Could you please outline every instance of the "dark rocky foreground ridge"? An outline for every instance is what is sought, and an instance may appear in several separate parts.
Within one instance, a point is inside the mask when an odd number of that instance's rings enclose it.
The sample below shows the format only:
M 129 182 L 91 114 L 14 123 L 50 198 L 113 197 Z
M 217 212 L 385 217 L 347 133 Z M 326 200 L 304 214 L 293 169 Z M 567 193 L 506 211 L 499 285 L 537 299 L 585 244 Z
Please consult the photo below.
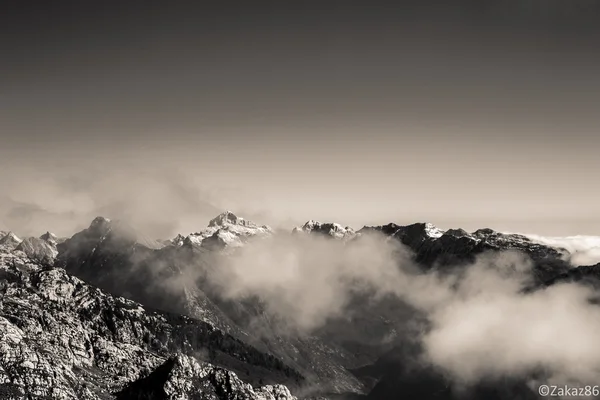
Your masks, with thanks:
M 202 398 L 231 399 L 235 398 L 272 399 L 277 393 L 283 399 L 292 398 L 286 387 L 268 386 L 255 390 L 240 381 L 239 376 L 256 383 L 280 382 L 298 386 L 304 377 L 271 355 L 265 354 L 206 323 L 185 316 L 150 310 L 128 299 L 112 296 L 68 274 L 63 269 L 40 265 L 18 252 L 2 255 L 0 265 L 0 332 L 0 399 L 108 399 L 120 392 L 119 398 L 198 398 L 191 390 L 200 381 L 207 393 L 217 393 Z M 141 391 L 136 395 L 136 382 L 151 373 L 163 378 L 154 380 L 154 392 Z M 214 367 L 212 363 L 228 369 Z
M 205 230 L 164 243 L 141 239 L 131 227 L 99 217 L 87 229 L 64 241 L 49 234 L 21 240 L 14 235 L 0 237 L 0 287 L 2 295 L 0 306 L 0 381 L 8 382 L 0 390 L 0 398 L 165 399 L 171 398 L 208 399 L 292 399 L 289 389 L 301 398 L 319 395 L 347 400 L 357 398 L 380 399 L 400 398 L 437 399 L 479 398 L 492 399 L 537 398 L 520 381 L 476 387 L 473 393 L 456 395 L 442 375 L 431 369 L 405 373 L 401 362 L 406 344 L 401 333 L 411 309 L 394 298 L 373 300 L 358 295 L 350 304 L 347 318 L 334 318 L 309 335 L 279 330 L 278 321 L 254 298 L 233 301 L 222 297 L 206 278 L 218 257 L 257 238 L 274 233 L 269 229 L 226 212 L 211 221 Z M 470 233 L 460 230 L 441 231 L 429 224 L 369 226 L 357 231 L 339 225 L 312 221 L 294 231 L 320 235 L 351 242 L 374 230 L 408 247 L 423 270 L 453 268 L 468 264 L 483 252 L 511 250 L 527 254 L 533 261 L 537 286 L 583 277 L 594 279 L 600 266 L 571 268 L 566 250 L 543 246 L 522 235 L 509 235 L 485 229 Z M 185 274 L 190 265 L 202 272 L 187 280 Z

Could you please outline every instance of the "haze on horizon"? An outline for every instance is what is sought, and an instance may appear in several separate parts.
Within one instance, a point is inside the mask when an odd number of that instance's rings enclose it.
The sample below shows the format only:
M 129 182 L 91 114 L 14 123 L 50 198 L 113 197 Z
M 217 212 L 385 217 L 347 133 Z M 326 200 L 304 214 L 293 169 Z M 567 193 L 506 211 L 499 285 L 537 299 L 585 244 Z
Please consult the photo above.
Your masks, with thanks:
M 138 3 L 10 2 L 3 6 L 1 17 L 0 102 L 0 227 L 25 235 L 38 235 L 49 229 L 65 236 L 87 226 L 96 215 L 126 219 L 155 237 L 164 238 L 200 230 L 216 215 L 227 208 L 254 221 L 288 229 L 309 219 L 337 222 L 357 228 L 371 224 L 429 221 L 443 228 L 461 227 L 470 231 L 483 227 L 544 235 L 599 235 L 600 225 L 597 182 L 600 118 L 597 111 L 600 104 L 599 3 L 591 1 L 506 1 L 488 2 L 460 1 L 449 5 L 439 1 L 416 1 L 393 5 L 376 2 L 343 1 L 290 3 L 266 2 L 180 5 L 152 2 Z

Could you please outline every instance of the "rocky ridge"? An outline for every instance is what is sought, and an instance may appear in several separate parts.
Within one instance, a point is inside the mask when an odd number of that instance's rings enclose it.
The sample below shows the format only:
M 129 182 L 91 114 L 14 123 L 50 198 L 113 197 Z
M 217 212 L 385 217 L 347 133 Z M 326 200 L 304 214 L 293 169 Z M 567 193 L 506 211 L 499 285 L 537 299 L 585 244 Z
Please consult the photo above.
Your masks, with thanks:
M 227 211 L 210 221 L 206 230 L 157 245 L 123 224 L 99 217 L 85 230 L 64 241 L 50 234 L 22 240 L 11 233 L 0 253 L 0 262 L 10 267 L 1 275 L 9 282 L 18 282 L 21 276 L 12 272 L 19 270 L 26 277 L 44 276 L 49 271 L 67 271 L 58 281 L 81 278 L 78 284 L 99 286 L 104 296 L 129 302 L 120 296 L 137 301 L 143 312 L 183 318 L 213 329 L 236 343 L 253 348 L 259 354 L 277 360 L 288 373 L 280 373 L 278 367 L 245 366 L 231 359 L 231 354 L 225 350 L 217 359 L 212 352 L 207 357 L 205 346 L 199 350 L 180 345 L 169 345 L 161 354 L 150 347 L 148 358 L 138 364 L 145 366 L 122 377 L 108 374 L 101 378 L 73 373 L 88 389 L 92 384 L 96 398 L 218 398 L 222 393 L 243 398 L 267 398 L 275 389 L 241 389 L 233 394 L 214 388 L 215 376 L 228 376 L 227 381 L 233 382 L 240 378 L 260 387 L 264 377 L 272 376 L 270 383 L 285 383 L 293 386 L 306 377 L 319 388 L 316 393 L 364 394 L 372 387 L 371 378 L 355 374 L 359 366 L 371 364 L 395 346 L 394 336 L 402 325 L 402 306 L 397 300 L 387 298 L 373 302 L 358 298 L 350 304 L 352 318 L 331 321 L 313 336 L 282 334 L 274 328 L 277 324 L 256 299 L 230 301 L 221 297 L 205 278 L 215 266 L 216 257 L 227 256 L 227 249 L 235 249 L 248 244 L 252 238 L 266 237 L 275 234 L 268 228 L 243 219 Z M 571 268 L 566 250 L 540 244 L 522 235 L 500 233 L 487 228 L 470 233 L 460 229 L 440 230 L 431 224 L 421 223 L 404 226 L 393 224 L 363 228 L 357 232 L 340 224 L 309 221 L 291 232 L 320 235 L 350 243 L 372 232 L 377 232 L 408 247 L 413 252 L 414 258 L 424 269 L 454 267 L 474 261 L 479 254 L 489 251 L 517 250 L 531 257 L 540 282 L 551 284 L 556 280 L 577 280 L 598 275 L 596 267 Z M 52 257 L 57 254 L 55 268 L 43 267 L 43 254 Z M 86 398 L 80 388 L 72 385 L 70 391 Z M 191 266 L 199 273 L 187 277 L 185 269 Z M 170 332 L 186 331 L 182 324 L 176 324 Z M 151 388 L 146 378 L 151 375 L 158 384 Z M 168 376 L 186 376 L 182 381 L 172 382 Z M 14 331 L 6 324 L 7 337 L 15 337 Z M 194 388 L 204 388 L 200 397 Z M 13 314 L 27 315 L 21 310 Z
M 254 382 L 265 381 L 298 384 L 303 377 L 274 357 L 263 353 L 226 334 L 209 324 L 183 316 L 150 310 L 128 299 L 112 296 L 68 274 L 65 270 L 42 265 L 30 259 L 21 250 L 8 254 L 4 253 L 0 263 L 0 383 L 0 399 L 110 399 L 126 387 L 133 398 L 146 398 L 141 395 L 137 397 L 130 384 L 152 373 L 174 357 L 187 365 L 207 371 L 210 376 L 210 392 L 219 394 L 219 399 L 271 399 L 268 394 L 278 393 L 281 399 L 293 399 L 288 390 L 280 386 L 267 386 L 263 389 L 253 389 L 249 385 L 240 383 L 238 375 Z M 169 387 L 190 388 L 198 377 L 184 368 L 177 374 L 171 374 Z M 230 372 L 207 363 L 193 360 L 194 356 L 203 358 L 215 364 L 227 367 Z M 198 394 L 189 392 L 178 394 L 178 399 L 197 398 Z M 231 387 L 232 380 L 239 384 Z
M 15 249 L 22 241 L 21 239 L 12 232 L 5 232 L 0 238 L 0 249 L 4 250 L 5 251 L 9 251 Z
M 253 237 L 263 237 L 273 234 L 273 230 L 268 225 L 258 225 L 253 222 L 237 216 L 232 211 L 225 211 L 211 220 L 206 228 L 201 231 L 185 236 L 179 235 L 171 241 L 172 244 L 180 246 L 185 244 L 199 246 L 212 249 L 222 249 L 228 247 L 237 247 L 241 246 Z
M 216 400 L 223 399 L 289 400 L 294 400 L 297 398 L 291 394 L 288 388 L 282 385 L 267 385 L 256 389 L 240 380 L 235 373 L 225 369 L 216 367 L 208 363 L 200 362 L 196 359 L 182 354 L 178 354 L 163 363 L 147 376 L 133 382 L 117 394 L 117 399 L 128 400 L 140 400 L 160 398 L 165 399 L 212 399 Z
M 180 246 L 171 245 L 158 249 L 150 249 L 137 242 L 133 236 L 123 234 L 108 219 L 97 219 L 90 226 L 59 245 L 59 253 L 55 265 L 80 278 L 117 296 L 124 296 L 151 307 L 185 315 L 204 321 L 233 336 L 281 359 L 307 377 L 334 392 L 362 392 L 364 388 L 360 381 L 347 370 L 343 361 L 353 359 L 352 353 L 324 342 L 315 336 L 291 336 L 281 332 L 272 316 L 268 315 L 258 300 L 233 301 L 223 298 L 215 287 L 205 278 L 218 263 L 216 257 L 224 256 L 220 250 L 227 249 L 227 245 L 216 249 L 188 243 Z M 223 228 L 244 232 L 250 238 L 258 225 L 234 216 L 230 213 L 224 213 L 211 221 L 208 227 L 219 230 Z M 257 235 L 265 233 L 259 229 Z
M 332 238 L 348 240 L 353 238 L 358 234 L 350 227 L 335 223 L 323 223 L 309 219 L 303 226 L 294 228 L 292 233 L 296 234 L 300 233 L 317 234 L 323 235 L 327 237 L 332 237 Z

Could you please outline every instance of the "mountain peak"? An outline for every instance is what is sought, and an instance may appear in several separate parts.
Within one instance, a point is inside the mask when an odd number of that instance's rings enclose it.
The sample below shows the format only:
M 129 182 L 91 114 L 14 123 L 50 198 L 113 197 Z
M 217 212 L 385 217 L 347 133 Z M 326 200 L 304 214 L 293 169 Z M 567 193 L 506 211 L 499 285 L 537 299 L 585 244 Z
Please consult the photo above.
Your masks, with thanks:
M 58 240 L 57 236 L 52 233 L 48 231 L 39 237 L 41 239 L 45 241 L 51 241 L 55 242 Z
M 231 211 L 227 210 L 214 218 L 209 222 L 208 227 L 211 228 L 215 228 L 224 227 L 230 225 L 237 225 L 247 227 L 258 227 L 258 225 L 250 221 L 238 216 Z
M 498 233 L 492 229 L 488 228 L 481 228 L 472 233 L 474 234 L 473 235 L 477 237 L 483 237 L 495 234 L 496 233 Z
M 217 226 L 222 226 L 226 224 L 237 224 L 239 220 L 243 220 L 243 218 L 241 218 L 237 217 L 234 213 L 228 210 L 218 215 L 210 221 L 208 226 L 210 227 Z
M 345 227 L 341 224 L 332 222 L 328 223 L 323 223 L 310 219 L 312 220 L 307 221 L 303 226 L 294 228 L 292 232 L 293 233 L 303 232 L 308 233 L 318 233 L 327 235 L 332 237 L 339 238 L 344 238 L 356 236 L 356 232 L 351 227 L 347 226 Z
M 468 232 L 461 228 L 457 228 L 455 229 L 449 229 L 443 234 L 445 235 L 457 237 L 468 237 L 470 236 Z
M 253 222 L 238 216 L 231 211 L 227 210 L 211 220 L 206 228 L 201 231 L 191 234 L 186 237 L 179 235 L 169 242 L 178 246 L 185 244 L 190 245 L 197 245 L 217 247 L 236 247 L 243 244 L 249 237 L 256 236 L 260 236 L 272 234 L 272 229 L 266 225 L 259 225 Z
M 54 260 L 58 253 L 56 240 L 32 237 L 27 237 L 18 244 L 15 249 L 24 252 L 30 259 L 42 261 L 49 264 L 53 263 Z
M 429 236 L 434 238 L 441 237 L 444 233 L 444 231 L 438 228 L 433 224 L 431 223 L 424 223 L 424 225 L 425 233 Z
M 22 240 L 11 231 L 7 232 L 1 239 L 0 237 L 0 245 L 9 244 L 17 244 L 21 242 Z
M 438 228 L 434 224 L 427 222 L 419 222 L 421 223 L 416 223 L 402 227 L 401 228 L 411 235 L 415 235 L 419 236 L 424 235 L 431 238 L 437 238 L 441 237 L 444 233 L 444 231 Z
M 111 222 L 111 220 L 107 218 L 100 216 L 99 216 L 95 218 L 94 219 L 91 223 L 89 228 L 92 229 L 106 226 L 107 225 Z

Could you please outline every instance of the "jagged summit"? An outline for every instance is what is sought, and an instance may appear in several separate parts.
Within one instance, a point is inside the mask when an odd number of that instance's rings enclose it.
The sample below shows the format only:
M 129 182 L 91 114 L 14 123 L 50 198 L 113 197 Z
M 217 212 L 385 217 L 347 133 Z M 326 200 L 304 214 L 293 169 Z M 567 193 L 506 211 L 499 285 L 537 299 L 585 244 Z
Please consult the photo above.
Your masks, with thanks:
M 208 228 L 221 228 L 229 226 L 234 225 L 251 228 L 264 228 L 270 230 L 272 229 L 266 225 L 260 225 L 252 221 L 246 219 L 237 215 L 231 211 L 227 210 L 209 221 Z
M 563 268 L 567 267 L 562 263 L 566 256 L 566 249 L 537 244 L 527 237 L 523 235 L 498 232 L 488 228 L 479 229 L 470 234 L 462 228 L 449 229 L 444 231 L 429 223 L 422 222 L 404 226 L 392 223 L 379 226 L 366 226 L 357 233 L 379 232 L 391 238 L 396 239 L 414 251 L 416 261 L 422 264 L 430 266 L 434 264 L 456 264 L 472 260 L 476 255 L 488 250 L 493 251 L 512 250 L 527 254 L 534 260 L 541 260 L 554 259 L 559 260 L 552 268 Z
M 449 229 L 443 233 L 446 235 L 457 237 L 466 237 L 470 236 L 468 232 L 461 228 L 456 228 L 458 229 Z
M 441 237 L 444 233 L 444 231 L 436 227 L 434 224 L 430 223 L 424 223 L 424 229 L 427 235 L 431 237 L 436 238 Z
M 472 235 L 476 237 L 480 238 L 495 234 L 496 233 L 498 233 L 492 229 L 488 228 L 482 228 L 473 232 Z
M 184 245 L 210 247 L 240 247 L 249 237 L 270 235 L 274 232 L 268 225 L 260 225 L 245 219 L 237 215 L 231 211 L 227 210 L 209 221 L 208 227 L 201 231 L 193 233 L 185 237 L 180 234 L 170 241 L 174 245 L 179 246 Z
M 119 246 L 141 245 L 149 249 L 159 249 L 166 245 L 151 238 L 134 228 L 126 222 L 119 220 L 113 220 L 99 216 L 92 221 L 88 228 L 77 233 L 69 239 L 64 240 L 59 240 L 61 246 L 65 245 L 68 247 L 72 247 L 74 243 L 82 241 L 94 247 L 105 241 L 119 243 Z
M 6 233 L 1 239 L 0 237 L 0 246 L 11 247 L 13 248 L 19 245 L 22 241 L 18 236 L 11 231 L 11 232 Z
M 88 232 L 92 232 L 97 235 L 102 236 L 108 233 L 111 229 L 114 224 L 110 219 L 104 217 L 98 216 L 91 223 L 87 229 Z
M 42 238 L 32 237 L 27 237 L 18 244 L 15 249 L 16 250 L 24 252 L 30 259 L 44 262 L 49 264 L 53 262 L 58 253 L 56 240 L 46 240 Z
M 393 235 L 396 236 L 407 236 L 413 239 L 436 239 L 442 237 L 446 232 L 440 229 L 433 224 L 428 222 L 420 222 L 407 225 L 399 225 L 394 223 L 378 226 L 365 226 L 358 231 L 358 233 L 362 233 L 374 231 L 377 231 L 389 236 Z
M 323 223 L 310 219 L 312 220 L 307 221 L 303 226 L 299 227 L 295 227 L 292 231 L 292 233 L 314 233 L 326 235 L 331 237 L 336 238 L 344 239 L 351 238 L 357 235 L 353 228 L 347 226 L 345 227 L 341 224 L 332 222 L 328 223 Z
M 48 231 L 38 238 L 48 242 L 55 242 L 55 244 L 58 240 L 58 237 L 54 234 Z
M 127 234 L 128 237 L 130 235 L 134 236 L 134 229 L 128 225 L 118 220 L 114 220 L 100 216 L 94 218 L 87 229 L 83 231 L 91 235 L 100 237 L 108 235 L 111 231 L 113 232 L 117 232 L 122 235 Z
M 233 225 L 250 226 L 257 226 L 256 224 L 243 218 L 236 216 L 233 212 L 229 211 L 225 211 L 214 218 L 209 222 L 208 227 L 222 227 L 229 224 Z
M 12 240 L 21 241 L 21 240 L 14 232 L 10 231 L 8 232 L 6 232 L 2 238 L 0 240 Z
M 91 223 L 90 228 L 101 225 L 107 224 L 111 222 L 111 219 L 100 216 L 99 216 L 95 218 L 94 219 Z

